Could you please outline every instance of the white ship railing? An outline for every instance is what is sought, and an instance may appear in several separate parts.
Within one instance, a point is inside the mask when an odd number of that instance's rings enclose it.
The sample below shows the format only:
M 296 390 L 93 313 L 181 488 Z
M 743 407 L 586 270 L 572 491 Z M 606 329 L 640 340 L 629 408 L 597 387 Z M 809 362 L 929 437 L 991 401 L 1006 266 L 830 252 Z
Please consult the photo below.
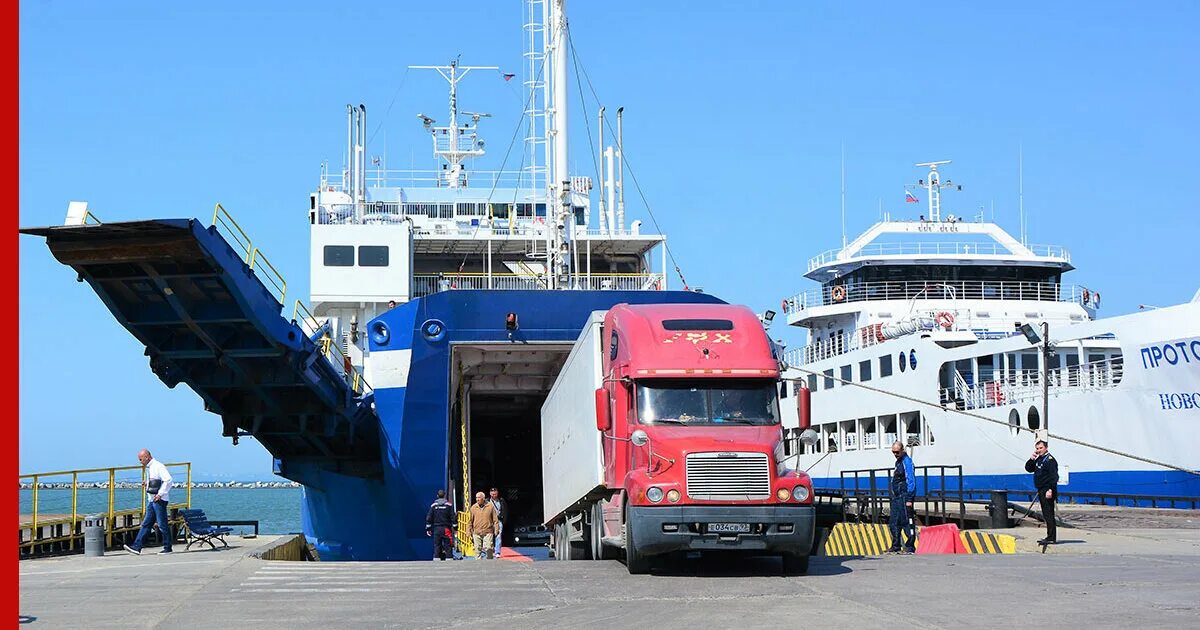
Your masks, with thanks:
M 367 188 L 401 188 L 405 187 L 426 188 L 448 187 L 443 170 L 406 169 L 369 169 L 366 174 Z M 526 188 L 531 195 L 545 196 L 529 184 L 530 178 L 528 174 L 517 171 L 468 170 L 464 172 L 472 188 Z M 334 179 L 326 174 L 321 181 L 321 190 L 330 192 L 343 190 L 344 174 Z
M 896 281 L 892 282 L 870 282 L 840 285 L 827 285 L 799 293 L 784 299 L 781 306 L 785 313 L 796 313 L 814 307 L 866 301 L 873 301 L 922 299 L 939 301 L 978 300 L 1043 301 L 1077 303 L 1098 307 L 1095 294 L 1078 285 L 1064 285 L 1046 282 L 998 281 Z M 1088 300 L 1083 301 L 1086 293 Z
M 941 401 L 945 404 L 955 404 L 958 408 L 977 409 L 1016 404 L 1034 403 L 1042 399 L 1041 370 L 1011 370 L 987 381 L 976 383 L 969 383 L 955 370 L 955 386 L 940 389 Z M 1123 357 L 1114 357 L 1088 363 L 1052 369 L 1048 372 L 1049 394 L 1053 396 L 1068 393 L 1109 389 L 1116 386 L 1123 377 Z
M 549 288 L 545 276 L 514 274 L 457 273 L 451 274 L 414 274 L 413 279 L 413 293 L 416 298 L 440 291 L 473 289 L 512 290 L 544 290 Z M 568 286 L 572 289 L 585 290 L 620 290 L 625 291 L 648 290 L 661 290 L 665 285 L 664 273 L 645 273 L 643 274 L 602 274 L 580 275 L 572 278 Z
M 998 243 L 990 242 L 896 242 L 892 243 L 872 243 L 865 246 L 850 257 L 843 260 L 837 258 L 842 249 L 833 249 L 825 251 L 810 259 L 808 265 L 809 272 L 829 264 L 862 258 L 889 255 L 905 256 L 910 255 L 968 255 L 1011 256 L 1016 255 L 1006 247 Z M 1070 252 L 1065 247 L 1054 245 L 1035 245 L 1027 246 L 1037 256 L 1070 262 Z

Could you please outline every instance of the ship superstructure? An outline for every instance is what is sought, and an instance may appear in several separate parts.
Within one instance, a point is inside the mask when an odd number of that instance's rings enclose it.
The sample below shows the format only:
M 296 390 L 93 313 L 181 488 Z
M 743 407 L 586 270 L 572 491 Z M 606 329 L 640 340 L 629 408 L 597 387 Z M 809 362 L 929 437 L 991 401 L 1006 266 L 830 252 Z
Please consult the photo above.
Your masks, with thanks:
M 942 191 L 962 188 L 941 175 L 948 161 L 917 164 L 928 171 L 906 192 L 909 203 L 927 195 L 927 211 L 913 220 L 882 220 L 842 247 L 810 258 L 805 275 L 820 286 L 785 298 L 781 305 L 788 323 L 808 330 L 808 343 L 785 353 L 794 390 L 806 385 L 811 392 L 817 442 L 805 447 L 798 460 L 822 485 L 838 487 L 845 472 L 890 466 L 888 450 L 895 440 L 912 447 L 917 463 L 962 466 L 967 486 L 982 489 L 1026 489 L 1030 482 L 1022 467 L 1035 435 L 1081 436 L 1106 448 L 1194 470 L 1200 441 L 1185 427 L 1200 411 L 1161 403 L 1180 391 L 1194 391 L 1200 380 L 1200 361 L 1169 372 L 1141 364 L 1149 348 L 1200 336 L 1200 302 L 1121 317 L 1096 320 L 1102 301 L 1097 287 L 1063 283 L 1063 276 L 1073 268 L 1069 251 L 1062 246 L 1031 245 L 992 222 L 962 219 L 943 211 Z M 1200 493 L 1197 475 L 1063 442 L 1052 445 L 1068 473 L 1073 490 L 1178 495 Z M 961 410 L 992 418 L 995 424 L 953 413 Z
M 432 152 L 441 167 L 430 171 L 383 169 L 378 158 L 367 164 L 366 106 L 347 106 L 347 160 L 338 174 L 323 167 L 318 188 L 309 195 L 310 258 L 312 314 L 329 324 L 356 368 L 366 365 L 367 381 L 371 381 L 363 326 L 392 306 L 445 290 L 596 290 L 655 291 L 667 289 L 665 235 L 643 233 L 639 219 L 628 223 L 625 217 L 622 112 L 617 110 L 615 146 L 604 146 L 606 122 L 602 107 L 599 120 L 599 183 L 588 176 L 570 174 L 567 168 L 567 82 L 562 2 L 528 2 L 527 13 L 534 16 L 546 8 L 545 38 L 529 38 L 525 58 L 535 60 L 526 78 L 525 151 L 520 167 L 503 170 L 476 170 L 488 151 L 481 127 L 491 115 L 461 109 L 463 87 L 479 74 L 499 72 L 496 66 L 464 66 L 456 60 L 441 66 L 411 66 L 414 70 L 437 73 L 448 83 L 449 103 L 444 123 L 422 112 L 416 116 L 432 141 Z M 599 212 L 593 213 L 592 192 L 599 196 Z

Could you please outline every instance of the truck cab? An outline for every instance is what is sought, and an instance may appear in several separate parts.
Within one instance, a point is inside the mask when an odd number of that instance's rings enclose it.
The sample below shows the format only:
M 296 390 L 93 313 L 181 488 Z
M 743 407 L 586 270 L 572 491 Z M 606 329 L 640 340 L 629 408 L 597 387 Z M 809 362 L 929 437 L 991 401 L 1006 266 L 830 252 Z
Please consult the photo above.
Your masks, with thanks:
M 595 390 L 595 430 L 599 433 L 603 467 L 603 480 L 572 507 L 580 517 L 572 521 L 571 509 L 557 516 L 555 555 L 573 557 L 572 534 L 578 530 L 584 543 L 582 556 L 605 557 L 623 548 L 630 573 L 646 573 L 652 557 L 678 551 L 723 550 L 782 555 L 787 572 L 805 572 L 813 540 L 815 519 L 811 478 L 794 468 L 794 458 L 785 458 L 778 396 L 780 372 L 776 353 L 757 316 L 745 306 L 718 304 L 694 305 L 617 305 L 605 313 L 599 336 L 601 386 Z

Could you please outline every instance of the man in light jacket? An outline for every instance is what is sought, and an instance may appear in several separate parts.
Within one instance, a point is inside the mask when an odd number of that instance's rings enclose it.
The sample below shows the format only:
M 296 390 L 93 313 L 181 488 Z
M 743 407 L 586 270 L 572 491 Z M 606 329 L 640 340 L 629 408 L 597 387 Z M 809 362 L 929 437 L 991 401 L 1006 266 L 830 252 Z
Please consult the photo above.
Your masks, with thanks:
M 163 541 L 163 550 L 159 553 L 172 553 L 172 536 L 168 521 L 168 502 L 169 492 L 172 486 L 172 478 L 165 465 L 153 458 L 147 448 L 138 452 L 138 459 L 145 470 L 146 478 L 144 489 L 147 495 L 147 504 L 142 526 L 132 545 L 124 544 L 124 549 L 131 553 L 140 555 L 145 537 L 149 534 L 156 521 Z
M 484 492 L 476 492 L 476 502 L 469 507 L 469 519 L 468 526 L 473 538 L 473 545 L 479 558 L 493 559 L 494 555 L 493 539 L 498 530 L 498 521 L 497 514 L 492 505 L 486 502 L 486 498 Z

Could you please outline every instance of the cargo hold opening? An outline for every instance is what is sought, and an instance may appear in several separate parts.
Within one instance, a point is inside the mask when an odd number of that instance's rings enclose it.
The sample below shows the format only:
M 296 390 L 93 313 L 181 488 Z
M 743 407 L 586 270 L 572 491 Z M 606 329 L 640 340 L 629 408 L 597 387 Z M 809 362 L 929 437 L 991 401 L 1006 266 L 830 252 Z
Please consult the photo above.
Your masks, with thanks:
M 452 353 L 452 393 L 451 442 L 449 474 L 455 494 L 455 502 L 461 509 L 464 500 L 463 477 L 467 477 L 471 502 L 475 493 L 497 487 L 508 505 L 503 544 L 512 545 L 518 528 L 541 526 L 543 505 L 540 409 L 571 349 L 571 344 L 457 344 Z M 545 541 L 527 538 L 520 543 L 540 544 Z M 464 454 L 468 463 L 467 472 L 463 471 Z M 465 449 L 461 438 L 466 433 Z

